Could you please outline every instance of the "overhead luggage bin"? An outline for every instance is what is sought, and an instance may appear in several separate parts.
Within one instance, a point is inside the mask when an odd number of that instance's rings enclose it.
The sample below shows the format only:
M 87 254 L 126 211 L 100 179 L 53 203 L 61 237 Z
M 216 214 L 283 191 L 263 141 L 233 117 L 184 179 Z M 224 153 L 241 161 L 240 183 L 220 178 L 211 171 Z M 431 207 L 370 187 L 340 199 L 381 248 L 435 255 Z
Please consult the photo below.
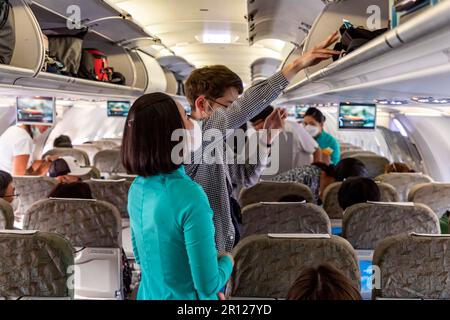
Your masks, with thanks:
M 12 85 L 18 79 L 22 77 L 33 77 L 40 69 L 43 62 L 43 48 L 42 41 L 40 38 L 40 33 L 39 26 L 30 9 L 22 0 L 10 0 L 12 7 L 12 14 L 14 15 L 15 25 L 15 45 L 11 62 L 9 65 L 0 64 L 0 84 Z
M 436 98 L 448 98 L 448 83 L 450 83 L 450 73 L 448 44 L 450 40 L 450 1 L 444 1 L 398 27 L 378 37 L 334 63 L 322 65 L 320 70 L 310 69 L 306 70 L 306 77 L 301 79 L 297 77 L 286 91 L 282 101 L 296 101 L 301 100 L 305 103 L 349 101 L 348 100 L 365 102 L 384 99 L 409 101 L 416 96 L 432 96 Z M 306 50 L 318 41 L 319 35 L 314 43 L 309 39 Z M 329 33 L 334 29 L 333 25 L 324 33 Z M 354 1 L 350 0 L 340 4 L 350 4 Z M 337 26 L 339 21 L 334 21 Z
M 306 36 L 314 21 L 314 18 L 322 11 L 325 6 L 322 1 L 300 0 L 280 0 L 276 1 L 270 0 L 247 0 L 248 13 L 249 35 L 249 41 L 251 45 L 260 40 L 267 39 L 279 39 L 288 42 L 292 42 L 300 45 Z

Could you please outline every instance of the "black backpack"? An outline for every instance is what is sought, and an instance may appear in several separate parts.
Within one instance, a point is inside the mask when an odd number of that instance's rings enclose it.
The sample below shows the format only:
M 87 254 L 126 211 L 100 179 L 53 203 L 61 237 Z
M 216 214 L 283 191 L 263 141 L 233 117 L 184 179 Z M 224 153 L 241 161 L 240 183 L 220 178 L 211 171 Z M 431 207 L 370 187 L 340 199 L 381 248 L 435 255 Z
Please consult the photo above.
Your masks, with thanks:
M 373 31 L 365 29 L 361 27 L 347 27 L 345 24 L 340 27 L 341 41 L 335 44 L 334 50 L 338 51 L 342 51 L 342 54 L 333 56 L 333 60 L 335 61 L 349 53 L 357 49 L 380 35 L 384 33 L 389 30 L 387 28 L 374 30 Z
M 10 64 L 14 50 L 15 44 L 15 23 L 13 10 L 11 5 L 8 0 L 0 0 L 0 64 Z

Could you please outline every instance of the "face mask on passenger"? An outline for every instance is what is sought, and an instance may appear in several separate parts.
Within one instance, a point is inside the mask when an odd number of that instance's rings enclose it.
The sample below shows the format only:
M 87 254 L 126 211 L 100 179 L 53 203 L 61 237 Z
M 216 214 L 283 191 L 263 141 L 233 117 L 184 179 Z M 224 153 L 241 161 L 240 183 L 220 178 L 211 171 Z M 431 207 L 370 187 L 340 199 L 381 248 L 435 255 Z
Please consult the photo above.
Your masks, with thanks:
M 194 152 L 198 150 L 201 147 L 202 143 L 202 133 L 200 125 L 197 121 L 190 119 L 190 120 L 193 124 L 193 128 L 189 130 L 187 130 L 188 137 L 187 137 L 185 150 L 187 150 L 190 152 Z
M 321 130 L 319 127 L 311 125 L 307 125 L 306 124 L 305 129 L 312 137 L 316 137 L 320 134 Z
M 19 201 L 18 197 L 15 197 L 11 203 L 12 209 L 13 207 L 13 212 L 16 212 L 19 208 Z

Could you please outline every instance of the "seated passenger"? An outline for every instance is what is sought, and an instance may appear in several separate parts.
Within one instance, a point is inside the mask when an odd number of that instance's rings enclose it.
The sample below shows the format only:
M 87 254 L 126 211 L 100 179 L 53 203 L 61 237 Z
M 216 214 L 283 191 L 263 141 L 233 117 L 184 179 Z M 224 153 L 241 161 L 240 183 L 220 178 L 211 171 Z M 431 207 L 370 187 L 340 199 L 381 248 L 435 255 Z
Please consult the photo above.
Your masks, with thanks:
M 287 298 L 289 300 L 362 300 L 359 290 L 353 281 L 331 264 L 323 264 L 315 268 L 309 267 L 303 269 L 298 277 L 290 289 Z
M 322 158 L 321 162 L 328 163 L 335 165 L 339 162 L 340 158 L 340 145 L 338 141 L 331 135 L 324 130 L 324 126 L 326 118 L 320 110 L 316 108 L 309 108 L 306 112 L 304 118 L 304 125 L 306 130 L 317 142 L 322 152 L 321 156 Z
M 0 170 L 8 172 L 13 176 L 19 176 L 30 175 L 41 176 L 46 174 L 52 158 L 50 157 L 44 160 L 37 160 L 33 159 L 33 155 L 35 147 L 35 143 L 33 139 L 44 133 L 49 127 L 40 125 L 24 125 L 22 124 L 9 127 L 0 137 Z
M 94 199 L 89 185 L 83 182 L 72 182 L 70 183 L 60 183 L 52 190 L 48 196 L 48 198 L 77 199 Z
M 407 164 L 398 162 L 394 162 L 394 163 L 386 165 L 385 169 L 385 173 L 414 173 L 415 171 L 416 170 L 412 170 Z
M 56 138 L 55 139 L 53 145 L 54 148 L 73 148 L 71 140 L 69 136 L 65 135 L 61 135 Z
M 61 183 L 69 183 L 74 182 L 81 181 L 83 176 L 86 176 L 93 169 L 89 168 L 82 168 L 74 157 L 69 156 L 65 156 L 53 161 L 50 166 L 48 173 L 49 176 L 57 179 Z
M 0 198 L 1 198 L 11 204 L 13 201 L 15 196 L 15 190 L 13 184 L 13 180 L 12 176 L 8 173 L 4 171 L 0 171 Z
M 369 201 L 379 202 L 381 197 L 380 189 L 376 183 L 372 179 L 368 178 L 349 178 L 343 182 L 338 193 L 338 200 L 339 204 L 343 210 L 355 204 L 361 203 L 365 203 Z
M 318 144 L 311 135 L 307 132 L 303 126 L 293 121 L 287 120 L 284 123 L 284 132 L 288 132 L 292 133 L 293 137 L 292 153 L 293 157 L 292 162 L 292 168 L 298 167 L 304 165 L 310 165 L 313 161 L 313 155 L 319 147 Z M 269 106 L 255 117 L 250 120 L 250 122 L 255 130 L 262 129 L 266 118 L 273 112 L 274 108 Z M 289 152 L 280 149 L 280 155 L 289 154 Z M 290 167 L 285 170 L 291 169 Z
M 141 300 L 154 299 L 160 300 L 175 299 L 218 299 L 218 293 L 224 287 L 232 272 L 234 262 L 232 256 L 228 254 L 218 255 L 214 240 L 213 214 L 206 195 L 201 186 L 188 177 L 182 164 L 176 164 L 171 152 L 180 142 L 171 140 L 172 132 L 182 129 L 191 130 L 193 125 L 187 117 L 184 108 L 169 96 L 162 93 L 146 94 L 135 101 L 129 112 L 124 131 L 121 156 L 123 164 L 128 173 L 138 175 L 128 193 L 128 207 L 134 256 L 142 271 L 137 298 Z
M 333 182 L 342 181 L 349 177 L 367 177 L 368 173 L 366 167 L 360 160 L 353 158 L 347 158 L 340 161 L 337 166 L 322 164 L 324 163 L 315 163 L 311 165 L 298 167 L 281 174 L 271 179 L 271 181 L 287 181 L 298 182 L 306 185 L 311 189 L 316 203 L 320 204 L 324 190 Z

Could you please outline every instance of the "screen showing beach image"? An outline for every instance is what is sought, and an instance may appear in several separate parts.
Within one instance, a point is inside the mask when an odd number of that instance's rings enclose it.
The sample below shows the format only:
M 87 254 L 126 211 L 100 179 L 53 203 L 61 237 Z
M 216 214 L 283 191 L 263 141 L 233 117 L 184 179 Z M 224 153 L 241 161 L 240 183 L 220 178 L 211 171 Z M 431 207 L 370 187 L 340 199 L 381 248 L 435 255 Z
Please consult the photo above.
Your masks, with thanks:
M 341 104 L 339 108 L 339 129 L 375 129 L 376 121 L 376 114 L 377 110 L 376 105 L 345 104 Z
M 54 109 L 55 107 L 54 98 L 49 97 L 17 98 L 16 111 L 17 123 L 28 124 L 37 124 L 52 125 L 54 122 Z

